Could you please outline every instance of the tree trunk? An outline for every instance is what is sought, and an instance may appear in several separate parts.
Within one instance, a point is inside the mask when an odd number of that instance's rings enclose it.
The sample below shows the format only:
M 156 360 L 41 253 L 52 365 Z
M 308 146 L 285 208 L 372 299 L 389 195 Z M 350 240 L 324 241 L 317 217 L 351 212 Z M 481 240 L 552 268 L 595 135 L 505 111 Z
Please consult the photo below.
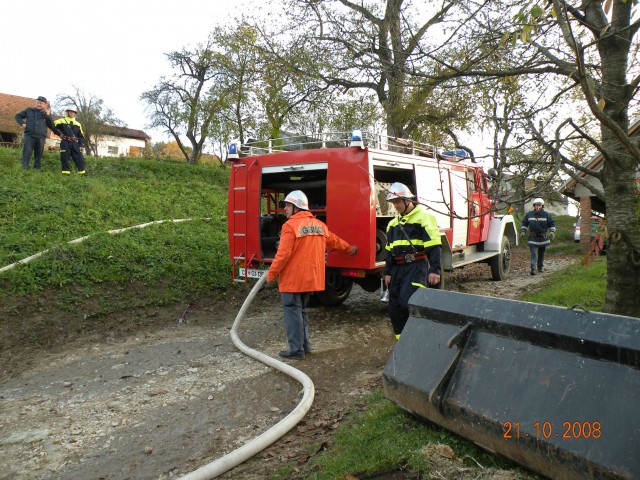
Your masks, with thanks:
M 200 152 L 196 152 L 196 150 L 192 150 L 191 154 L 188 161 L 189 164 L 192 165 L 196 164 L 200 156 Z
M 605 300 L 605 310 L 616 314 L 640 317 L 640 303 L 638 299 L 640 292 L 640 229 L 637 216 L 636 174 L 640 160 L 622 144 L 619 137 L 602 123 L 601 129 L 604 149 L 610 155 L 604 166 L 604 182 L 607 211 L 607 222 L 609 237 L 609 243 L 607 251 L 607 286 Z M 627 65 L 630 46 L 629 40 L 622 29 L 620 34 L 610 36 L 599 43 L 598 47 L 602 63 L 602 97 L 605 101 L 604 114 L 616 123 L 623 132 L 629 132 L 628 108 L 630 100 L 626 86 Z M 617 19 L 628 25 L 628 19 L 618 17 L 612 21 L 614 27 Z M 617 9 L 616 14 L 626 17 L 627 13 Z
M 609 187 L 605 191 L 607 207 L 607 222 L 609 237 L 609 242 L 607 250 L 607 285 L 605 301 L 606 305 L 605 311 L 617 314 L 640 317 L 639 287 L 640 281 L 640 228 L 638 227 L 636 185 L 636 163 L 629 160 L 628 152 L 617 152 L 605 167 L 605 177 Z

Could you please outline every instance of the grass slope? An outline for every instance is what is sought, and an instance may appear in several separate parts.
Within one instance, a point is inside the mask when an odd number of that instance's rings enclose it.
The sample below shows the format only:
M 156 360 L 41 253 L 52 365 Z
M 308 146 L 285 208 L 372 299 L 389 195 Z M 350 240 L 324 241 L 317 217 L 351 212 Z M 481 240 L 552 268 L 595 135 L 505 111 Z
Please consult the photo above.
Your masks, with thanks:
M 188 165 L 177 162 L 139 159 L 87 158 L 87 177 L 60 175 L 57 153 L 46 152 L 41 171 L 21 170 L 18 150 L 0 148 L 0 268 L 46 249 L 51 249 L 44 257 L 0 274 L 0 296 L 33 294 L 47 287 L 64 288 L 71 285 L 83 287 L 89 291 L 97 285 L 108 283 L 121 286 L 134 282 L 149 294 L 143 302 L 164 302 L 186 295 L 193 295 L 210 289 L 227 287 L 230 282 L 230 266 L 227 253 L 226 222 L 226 194 L 228 182 L 228 170 L 215 166 Z M 114 235 L 105 234 L 107 230 L 118 229 L 153 221 L 184 218 L 201 219 L 183 223 L 167 223 Z M 69 246 L 68 241 L 87 235 L 91 236 L 86 242 Z

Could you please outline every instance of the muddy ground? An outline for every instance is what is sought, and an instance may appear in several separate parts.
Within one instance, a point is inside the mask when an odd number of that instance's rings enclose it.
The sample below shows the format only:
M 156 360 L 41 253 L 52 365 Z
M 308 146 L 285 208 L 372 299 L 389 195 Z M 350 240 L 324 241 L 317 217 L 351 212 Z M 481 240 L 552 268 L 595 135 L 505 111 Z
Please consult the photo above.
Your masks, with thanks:
M 221 295 L 202 298 L 195 304 L 121 312 L 86 327 L 86 305 L 79 305 L 77 312 L 51 311 L 45 299 L 10 299 L 1 307 L 0 354 L 0 480 L 67 479 L 135 480 L 177 478 L 235 449 L 284 418 L 301 399 L 301 385 L 240 353 L 232 344 L 228 333 L 248 289 L 236 287 Z M 310 318 L 314 352 L 301 362 L 290 362 L 310 376 L 316 386 L 315 402 L 303 421 L 278 442 L 221 478 L 264 479 L 290 461 L 302 478 L 310 457 L 330 445 L 333 431 L 350 412 L 362 405 L 362 397 L 380 385 L 380 376 L 395 342 L 384 305 L 376 293 L 367 293 L 355 286 L 349 299 L 340 308 L 312 308 Z M 546 274 L 529 276 L 528 252 L 517 250 L 513 254 L 511 279 L 493 283 L 487 265 L 473 265 L 447 276 L 447 290 L 512 298 L 543 283 Z M 249 346 L 274 357 L 286 346 L 278 293 L 271 287 L 261 290 L 239 329 L 239 337 Z M 572 257 L 549 257 L 546 271 L 551 272 L 567 265 Z

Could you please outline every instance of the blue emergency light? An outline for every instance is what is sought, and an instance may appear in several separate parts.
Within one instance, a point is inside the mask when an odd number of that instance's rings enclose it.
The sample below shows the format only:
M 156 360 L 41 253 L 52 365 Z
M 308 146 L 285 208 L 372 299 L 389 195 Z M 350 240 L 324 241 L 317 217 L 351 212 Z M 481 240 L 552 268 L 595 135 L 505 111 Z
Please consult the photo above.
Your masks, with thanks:
M 352 132 L 351 141 L 350 146 L 359 147 L 363 147 L 362 135 L 362 131 L 359 129 L 354 129 Z
M 230 159 L 238 159 L 239 157 L 238 153 L 237 144 L 235 143 L 230 143 L 229 145 L 227 158 Z
M 469 156 L 468 152 L 464 150 L 460 149 L 457 150 L 453 151 L 444 151 L 443 150 L 442 155 L 448 157 L 453 157 L 464 158 Z

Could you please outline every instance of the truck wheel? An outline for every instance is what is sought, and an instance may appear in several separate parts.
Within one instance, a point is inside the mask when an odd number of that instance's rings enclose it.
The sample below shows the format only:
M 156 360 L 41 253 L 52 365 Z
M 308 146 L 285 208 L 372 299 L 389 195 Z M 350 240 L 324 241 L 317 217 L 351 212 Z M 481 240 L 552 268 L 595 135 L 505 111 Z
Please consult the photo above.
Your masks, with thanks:
M 353 279 L 349 277 L 345 277 L 340 274 L 339 270 L 330 268 L 326 270 L 325 281 L 325 290 L 321 292 L 316 292 L 314 295 L 320 304 L 327 306 L 333 306 L 341 304 L 348 298 L 353 284 Z
M 377 229 L 376 232 L 376 262 L 385 261 L 387 253 L 386 248 L 387 242 L 387 238 L 386 234 L 383 230 Z
M 325 306 L 335 306 L 344 302 L 348 297 L 353 285 L 353 280 L 346 278 L 344 280 L 337 282 L 333 285 L 327 284 L 325 290 L 321 292 L 316 292 L 314 295 L 319 302 L 321 304 Z
M 509 239 L 505 236 L 503 236 L 500 253 L 491 259 L 490 263 L 493 280 L 504 280 L 508 278 L 510 271 L 510 260 L 511 252 Z

